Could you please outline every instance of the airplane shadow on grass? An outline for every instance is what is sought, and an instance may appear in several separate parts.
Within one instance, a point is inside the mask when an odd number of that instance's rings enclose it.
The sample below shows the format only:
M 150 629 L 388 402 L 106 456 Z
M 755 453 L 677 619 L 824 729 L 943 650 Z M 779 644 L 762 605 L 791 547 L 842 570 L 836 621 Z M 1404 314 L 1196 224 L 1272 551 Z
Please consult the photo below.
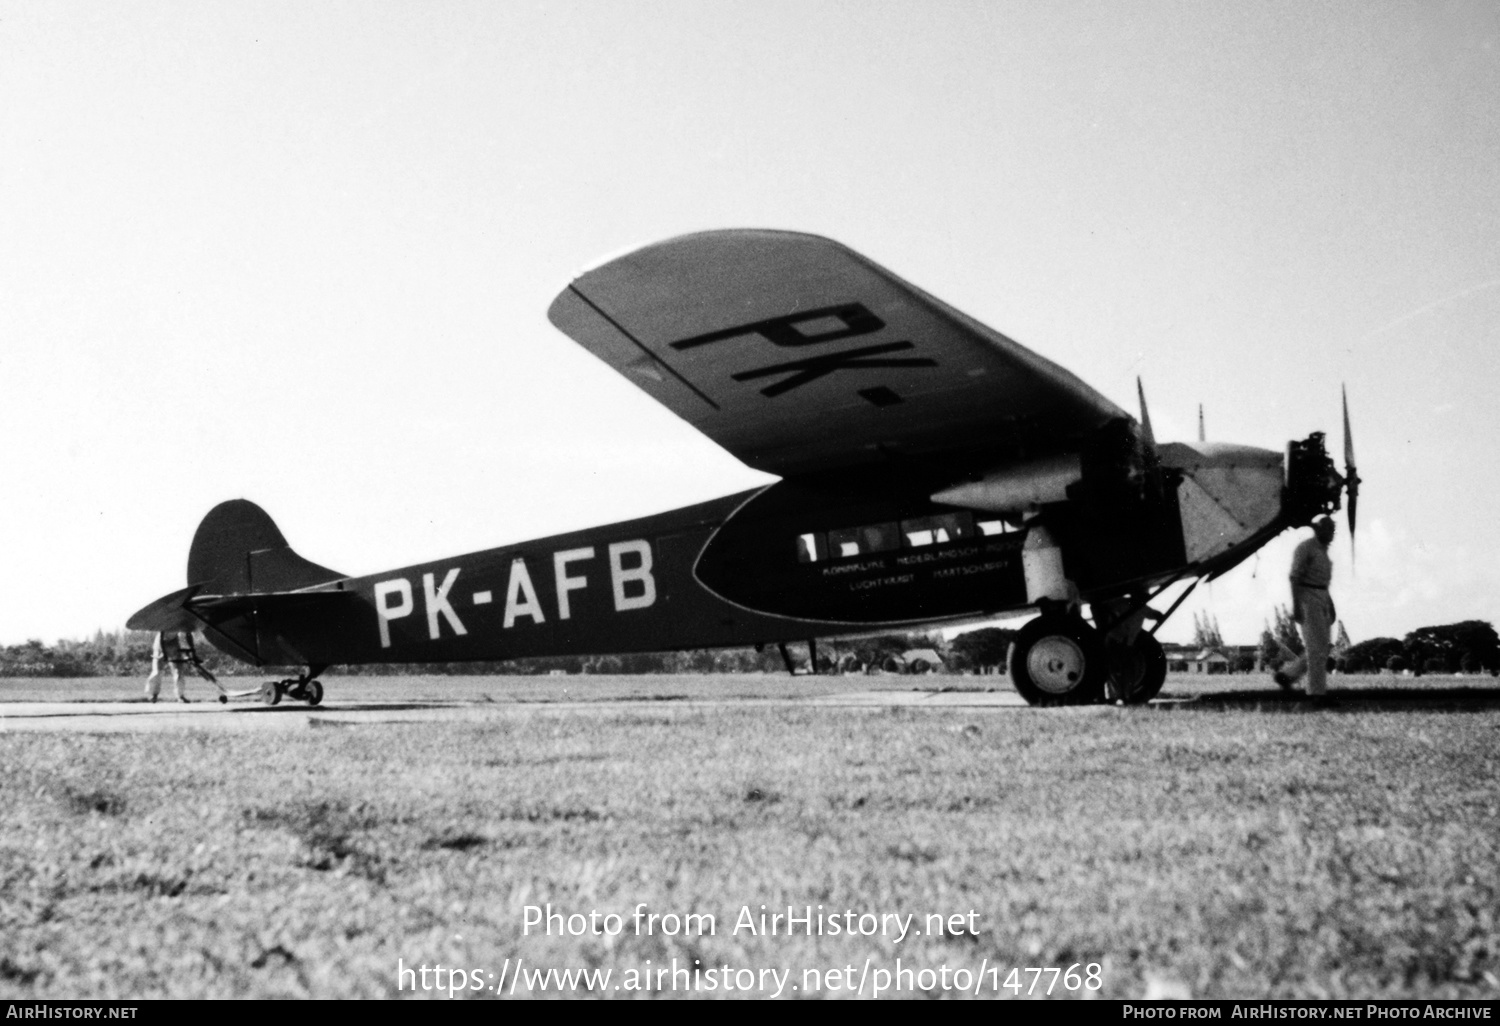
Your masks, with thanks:
M 1317 710 L 1347 713 L 1445 712 L 1464 713 L 1500 710 L 1500 687 L 1391 688 L 1330 689 L 1327 704 L 1318 704 L 1300 692 L 1249 690 L 1202 695 L 1176 707 L 1184 709 L 1254 709 L 1265 711 L 1284 709 L 1290 711 Z

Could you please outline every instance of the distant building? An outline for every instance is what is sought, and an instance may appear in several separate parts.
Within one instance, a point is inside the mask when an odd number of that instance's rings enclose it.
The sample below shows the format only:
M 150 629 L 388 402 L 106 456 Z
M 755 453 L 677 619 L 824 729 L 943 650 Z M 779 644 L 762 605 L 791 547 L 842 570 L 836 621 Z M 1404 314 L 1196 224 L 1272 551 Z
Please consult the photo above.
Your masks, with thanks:
M 1189 671 L 1189 666 L 1197 650 L 1190 646 L 1173 643 L 1163 643 L 1162 647 L 1167 661 L 1169 672 L 1184 673 Z
M 1231 665 L 1229 657 L 1219 648 L 1203 648 L 1196 653 L 1191 663 L 1191 672 L 1198 673 L 1221 674 L 1229 672 Z
M 1245 665 L 1261 670 L 1258 647 L 1251 645 L 1228 645 L 1205 648 L 1182 644 L 1164 643 L 1162 647 L 1168 664 L 1169 672 L 1186 673 L 1219 674 L 1237 672 Z

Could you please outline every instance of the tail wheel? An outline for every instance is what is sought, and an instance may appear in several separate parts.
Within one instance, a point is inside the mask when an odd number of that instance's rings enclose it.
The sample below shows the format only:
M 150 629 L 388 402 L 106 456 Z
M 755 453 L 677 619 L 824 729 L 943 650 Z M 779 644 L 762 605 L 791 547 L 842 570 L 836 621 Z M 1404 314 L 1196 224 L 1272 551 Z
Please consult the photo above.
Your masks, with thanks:
M 316 680 L 309 680 L 305 686 L 305 698 L 309 706 L 318 706 L 322 701 L 324 690 L 320 682 Z
M 1027 623 L 1016 636 L 1011 653 L 1010 672 L 1014 687 L 1030 704 L 1044 706 L 1088 704 L 1102 700 L 1107 671 L 1105 647 L 1098 631 L 1078 617 L 1070 615 L 1043 615 Z
M 1110 684 L 1115 696 L 1129 705 L 1146 704 L 1159 694 L 1167 676 L 1167 661 L 1162 647 L 1153 635 L 1141 631 L 1130 646 L 1118 645 L 1110 646 Z

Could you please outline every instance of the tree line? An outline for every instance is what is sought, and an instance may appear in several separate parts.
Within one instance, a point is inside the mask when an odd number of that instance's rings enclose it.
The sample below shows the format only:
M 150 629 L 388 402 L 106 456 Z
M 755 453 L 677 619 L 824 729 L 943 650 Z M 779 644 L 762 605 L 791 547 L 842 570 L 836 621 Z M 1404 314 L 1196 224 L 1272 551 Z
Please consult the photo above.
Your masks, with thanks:
M 1414 674 L 1500 673 L 1500 636 L 1488 621 L 1468 620 L 1452 624 L 1428 626 L 1407 633 L 1404 638 L 1378 637 L 1352 644 L 1333 660 L 1338 670 L 1349 673 L 1396 672 L 1410 671 Z M 1283 646 L 1300 656 L 1304 648 L 1289 607 L 1276 607 L 1273 622 L 1267 624 L 1260 641 L 1261 655 L 1268 666 L 1279 660 Z
M 1500 673 L 1500 638 L 1491 624 L 1485 621 L 1472 620 L 1448 625 L 1424 627 L 1407 634 L 1404 639 L 1377 637 L 1351 646 L 1344 660 L 1348 672 L 1372 672 L 1386 669 L 1399 672 L 1409 670 L 1416 675 L 1463 673 Z
M 786 672 L 778 646 L 768 646 L 609 655 L 538 657 L 487 662 L 379 664 L 329 670 L 370 675 L 401 674 L 545 674 L 557 671 L 573 674 L 729 673 Z M 1500 672 L 1500 638 L 1489 621 L 1473 620 L 1419 628 L 1401 639 L 1378 637 L 1350 645 L 1336 665 L 1349 674 L 1388 671 L 1438 674 Z M 818 673 L 903 669 L 905 653 L 919 649 L 934 649 L 942 659 L 941 671 L 972 672 L 993 667 L 1005 673 L 1007 652 L 1016 630 L 988 626 L 946 640 L 937 632 L 890 633 L 859 639 L 817 642 Z M 149 632 L 99 630 L 86 640 L 60 640 L 51 647 L 36 639 L 0 648 L 0 677 L 70 677 L 146 675 L 150 668 L 153 635 Z M 1280 661 L 1283 647 L 1299 655 L 1304 648 L 1288 609 L 1279 606 L 1261 636 L 1260 647 L 1265 666 Z M 263 676 L 273 670 L 253 667 L 221 653 L 199 638 L 198 650 L 206 667 L 216 674 Z M 1218 625 L 1205 616 L 1195 622 L 1195 645 L 1222 647 Z M 803 672 L 809 669 L 806 643 L 788 645 L 795 666 Z
M 378 664 L 330 669 L 329 673 L 347 672 L 368 675 L 430 674 L 447 675 L 546 674 L 556 671 L 575 674 L 724 673 L 786 672 L 779 646 L 602 655 L 535 657 L 483 662 Z M 87 640 L 61 640 L 51 647 L 36 639 L 0 648 L 0 677 L 47 677 L 144 676 L 150 669 L 154 634 L 150 632 L 100 630 Z M 894 633 L 861 639 L 817 642 L 818 672 L 847 672 L 901 668 L 904 654 L 915 649 L 936 649 L 948 669 L 965 670 L 980 665 L 1002 663 L 1012 631 L 987 627 L 947 642 L 937 633 Z M 206 667 L 216 675 L 266 676 L 279 668 L 256 668 L 217 651 L 198 634 L 195 646 Z M 804 643 L 791 643 L 787 650 L 798 670 L 808 671 L 808 646 Z

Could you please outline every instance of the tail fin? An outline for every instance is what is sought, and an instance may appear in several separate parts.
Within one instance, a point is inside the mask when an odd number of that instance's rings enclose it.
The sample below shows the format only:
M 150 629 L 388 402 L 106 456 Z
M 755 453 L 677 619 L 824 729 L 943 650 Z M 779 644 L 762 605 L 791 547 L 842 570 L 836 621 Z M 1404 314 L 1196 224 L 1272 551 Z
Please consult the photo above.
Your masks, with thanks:
M 256 665 L 318 663 L 318 632 L 298 631 L 310 621 L 316 627 L 350 618 L 354 594 L 338 589 L 310 592 L 302 590 L 342 580 L 346 576 L 302 558 L 292 550 L 269 516 L 258 506 L 246 500 L 230 500 L 213 508 L 198 527 L 188 557 L 188 587 L 157 600 L 130 617 L 129 629 L 158 631 L 201 630 L 216 648 Z
M 237 499 L 221 503 L 207 514 L 195 533 L 188 558 L 187 582 L 205 594 L 225 595 L 295 590 L 339 580 L 345 575 L 313 563 L 295 553 L 267 513 L 249 500 Z

